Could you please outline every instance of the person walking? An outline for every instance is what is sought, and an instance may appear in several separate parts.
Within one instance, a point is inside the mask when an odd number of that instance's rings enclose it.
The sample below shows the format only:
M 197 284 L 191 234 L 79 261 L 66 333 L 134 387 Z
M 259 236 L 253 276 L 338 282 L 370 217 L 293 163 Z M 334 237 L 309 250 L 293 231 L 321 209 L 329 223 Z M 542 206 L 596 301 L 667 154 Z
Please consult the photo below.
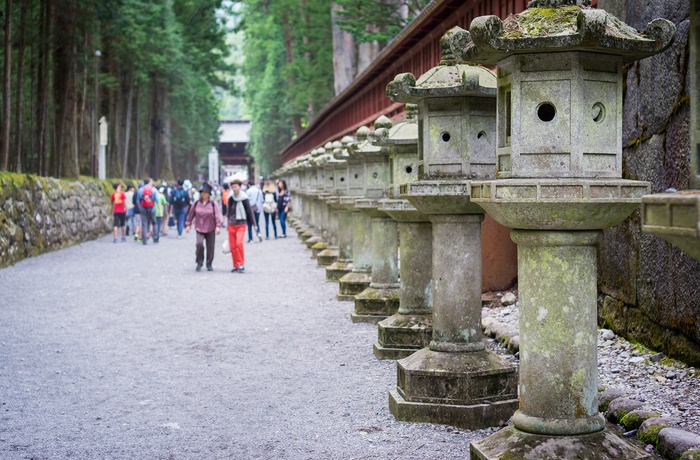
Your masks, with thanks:
M 204 246 L 206 242 L 206 265 L 208 272 L 213 270 L 212 264 L 214 259 L 215 235 L 219 234 L 222 223 L 221 214 L 214 200 L 211 199 L 212 186 L 205 182 L 200 189 L 200 199 L 194 202 L 190 209 L 186 221 L 185 231 L 189 233 L 193 220 L 195 221 L 195 229 L 197 233 L 196 252 L 196 271 L 200 271 L 204 262 Z
M 113 184 L 115 189 L 110 198 L 110 200 L 113 205 L 113 222 L 114 226 L 113 230 L 114 234 L 114 243 L 118 243 L 118 230 L 120 227 L 122 236 L 121 241 L 126 242 L 126 202 L 127 198 L 122 189 L 122 185 L 118 183 Z
M 178 179 L 177 186 L 173 191 L 171 197 L 171 208 L 177 227 L 178 239 L 182 238 L 182 233 L 184 229 L 185 221 L 187 215 L 188 207 L 190 204 L 190 197 L 188 192 L 183 187 L 184 182 L 182 179 Z
M 138 197 L 139 192 L 143 189 L 143 184 L 139 182 L 138 186 L 133 195 L 132 202 L 133 206 L 135 228 L 134 231 L 134 239 L 137 243 L 141 243 L 142 225 L 141 227 L 142 222 Z
M 127 220 L 126 225 L 126 236 L 130 236 L 130 230 L 132 234 L 135 234 L 134 211 L 134 206 L 133 199 L 134 201 L 135 188 L 131 184 L 125 193 L 126 199 L 125 203 L 126 207 L 126 216 Z
M 164 187 L 160 187 L 158 195 L 155 204 L 155 229 L 154 242 L 157 243 L 161 234 L 161 229 L 167 226 L 162 225 L 165 218 L 167 214 L 166 210 L 167 206 L 167 200 L 165 196 L 166 189 Z
M 251 223 L 257 233 L 259 233 L 254 214 L 247 193 L 241 190 L 241 181 L 236 179 L 231 184 L 231 191 L 227 205 L 227 214 L 229 242 L 233 261 L 233 267 L 232 272 L 244 273 L 244 265 L 245 261 L 244 248 L 244 240 L 246 229 Z
M 153 181 L 150 177 L 144 180 L 144 185 L 137 193 L 137 198 L 139 205 L 142 223 L 141 236 L 143 245 L 147 245 L 148 238 L 152 235 L 154 243 L 158 243 L 158 236 L 155 232 L 155 203 L 158 198 L 158 193 L 153 185 Z
M 277 190 L 274 184 L 269 180 L 264 182 L 263 189 L 264 202 L 263 203 L 263 209 L 266 229 L 266 239 L 269 240 L 270 234 L 269 229 L 271 220 L 275 240 L 277 237 L 276 216 L 277 212 Z
M 262 210 L 264 201 L 263 195 L 260 189 L 256 186 L 254 182 L 251 182 L 248 188 L 245 192 L 247 194 L 254 217 L 254 221 L 248 223 L 248 241 L 249 243 L 253 241 L 253 227 L 259 228 L 259 222 L 260 214 Z M 256 229 L 258 241 L 262 241 L 262 236 Z
M 291 196 L 286 183 L 284 180 L 279 180 L 278 183 L 279 188 L 277 202 L 277 209 L 282 233 L 281 238 L 286 238 L 286 217 L 288 213 L 291 209 Z

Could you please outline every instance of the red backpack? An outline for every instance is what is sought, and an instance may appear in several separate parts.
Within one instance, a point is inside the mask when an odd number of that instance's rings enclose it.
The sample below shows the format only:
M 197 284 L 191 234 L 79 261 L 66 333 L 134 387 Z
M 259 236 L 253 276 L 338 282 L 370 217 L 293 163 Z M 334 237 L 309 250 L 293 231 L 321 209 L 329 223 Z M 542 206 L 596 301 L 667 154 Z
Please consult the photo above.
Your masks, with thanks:
M 146 187 L 144 186 L 142 194 L 141 202 L 140 203 L 143 208 L 149 208 L 149 209 L 154 207 L 153 192 L 153 188 L 151 187 Z

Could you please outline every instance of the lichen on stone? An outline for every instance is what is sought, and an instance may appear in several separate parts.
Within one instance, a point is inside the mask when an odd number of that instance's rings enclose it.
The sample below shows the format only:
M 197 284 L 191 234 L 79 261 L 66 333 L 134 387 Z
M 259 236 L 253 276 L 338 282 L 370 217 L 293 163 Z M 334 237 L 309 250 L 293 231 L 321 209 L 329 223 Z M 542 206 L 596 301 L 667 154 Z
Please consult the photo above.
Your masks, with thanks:
M 503 24 L 503 29 L 504 33 L 503 38 L 510 39 L 529 37 L 551 36 L 558 35 L 572 35 L 578 31 L 577 19 L 581 9 L 577 5 L 557 8 L 531 8 L 517 15 L 512 15 L 506 18 Z

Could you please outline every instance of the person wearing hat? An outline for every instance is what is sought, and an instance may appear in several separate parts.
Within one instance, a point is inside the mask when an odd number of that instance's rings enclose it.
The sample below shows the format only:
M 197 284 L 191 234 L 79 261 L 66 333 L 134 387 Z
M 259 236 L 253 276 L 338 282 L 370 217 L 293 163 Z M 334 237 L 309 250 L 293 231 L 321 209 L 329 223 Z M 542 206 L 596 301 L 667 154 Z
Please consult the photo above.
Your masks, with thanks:
M 195 229 L 197 233 L 196 254 L 196 271 L 200 271 L 204 261 L 204 245 L 206 241 L 206 266 L 208 271 L 213 271 L 212 265 L 214 256 L 215 240 L 215 235 L 219 234 L 222 223 L 221 217 L 221 213 L 216 203 L 211 198 L 212 186 L 205 182 L 200 189 L 200 197 L 191 207 L 187 217 L 185 231 L 189 233 L 193 220 L 195 221 Z

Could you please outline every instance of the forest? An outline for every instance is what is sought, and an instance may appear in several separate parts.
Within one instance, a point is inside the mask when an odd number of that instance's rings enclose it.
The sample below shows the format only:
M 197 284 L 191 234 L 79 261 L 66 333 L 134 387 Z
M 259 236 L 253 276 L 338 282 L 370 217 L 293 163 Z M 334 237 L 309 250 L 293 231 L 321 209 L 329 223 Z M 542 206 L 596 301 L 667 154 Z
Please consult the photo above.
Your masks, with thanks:
M 256 160 L 258 171 L 270 171 L 280 165 L 278 152 L 312 122 L 316 113 L 337 94 L 338 65 L 345 59 L 337 45 L 339 33 L 347 35 L 355 48 L 368 48 L 367 62 L 426 4 L 426 0 L 406 4 L 388 0 L 242 0 L 5 0 L 0 7 L 2 26 L 2 109 L 0 113 L 0 170 L 67 178 L 96 175 L 100 118 L 108 121 L 107 177 L 152 177 L 171 180 L 177 177 L 194 177 L 205 154 L 218 143 L 220 93 L 227 92 L 243 99 L 252 128 L 248 151 Z M 240 66 L 232 64 L 227 38 L 234 34 L 242 37 Z M 355 64 L 350 79 L 363 69 Z

